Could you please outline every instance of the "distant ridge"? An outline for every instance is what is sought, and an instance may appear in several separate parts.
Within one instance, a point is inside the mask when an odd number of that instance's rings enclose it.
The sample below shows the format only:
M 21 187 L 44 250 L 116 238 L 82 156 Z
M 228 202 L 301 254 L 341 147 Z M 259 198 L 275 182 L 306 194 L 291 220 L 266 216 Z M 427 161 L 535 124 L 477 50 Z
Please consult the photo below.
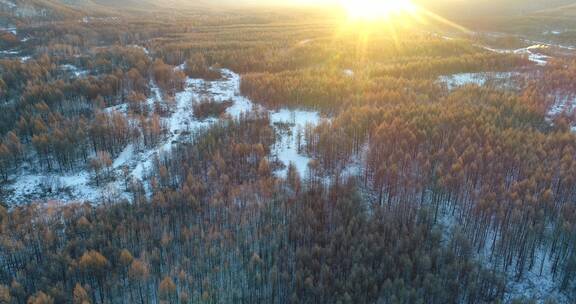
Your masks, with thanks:
M 257 1 L 251 0 L 121 0 L 1 0 L 0 5 L 0 16 L 7 15 L 16 18 L 22 18 L 35 19 L 34 12 L 45 19 L 57 19 L 76 18 L 84 16 L 103 15 L 116 15 L 120 13 L 133 13 L 159 11 L 174 13 L 181 13 L 188 10 L 208 9 L 212 7 L 230 7 L 253 6 L 257 3 L 264 3 L 270 5 L 277 5 L 283 3 L 299 3 L 294 0 L 263 0 Z M 563 16 L 567 17 L 576 16 L 576 0 L 438 0 L 413 0 L 430 10 L 444 16 L 467 18 L 502 16 L 525 16 L 532 15 L 555 16 Z
M 539 15 L 543 15 L 562 16 L 571 17 L 576 16 L 576 2 L 572 2 L 574 3 L 563 5 L 558 7 L 552 8 L 548 8 L 535 12 L 535 14 Z
M 454 15 L 475 17 L 484 16 L 507 15 L 528 15 L 546 11 L 551 11 L 576 5 L 576 0 L 508 0 L 504 1 L 500 0 L 414 0 L 431 10 Z

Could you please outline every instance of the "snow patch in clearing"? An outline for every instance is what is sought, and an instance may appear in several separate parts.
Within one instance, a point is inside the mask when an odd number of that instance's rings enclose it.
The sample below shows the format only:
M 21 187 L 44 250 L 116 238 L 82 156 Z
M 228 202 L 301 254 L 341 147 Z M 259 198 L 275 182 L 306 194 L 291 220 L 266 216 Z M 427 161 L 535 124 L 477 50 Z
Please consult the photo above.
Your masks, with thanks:
M 134 146 L 133 144 L 129 144 L 118 156 L 114 161 L 112 166 L 114 167 L 112 168 L 118 168 L 126 164 L 133 157 L 134 151 Z
M 125 104 L 120 104 L 113 106 L 108 107 L 103 110 L 104 112 L 109 113 L 109 114 L 114 112 L 123 113 L 127 113 L 128 107 L 128 105 L 124 103 Z
M 2 50 L 1 49 L 0 54 L 9 55 L 17 55 L 21 52 L 14 50 Z
M 100 199 L 100 192 L 90 184 L 91 180 L 87 170 L 72 174 L 37 174 L 29 173 L 18 176 L 13 184 L 8 187 L 7 191 L 13 191 L 13 194 L 5 201 L 10 204 L 21 204 L 25 201 L 26 203 L 46 200 L 47 197 L 52 200 L 75 202 L 80 202 L 89 201 L 94 202 Z
M 567 114 L 567 116 L 571 122 L 571 130 L 576 133 L 576 123 L 573 118 L 573 116 L 576 110 L 576 95 L 572 94 L 565 94 L 559 92 L 550 95 L 554 100 L 553 105 L 549 109 L 547 113 L 546 118 L 547 122 L 553 124 L 553 120 L 560 115 Z
M 145 47 L 138 45 L 131 45 L 131 47 L 141 49 L 148 57 L 150 54 L 149 50 Z
M 439 81 L 446 84 L 447 88 L 450 90 L 466 85 L 475 85 L 482 86 L 486 85 L 491 82 L 498 82 L 507 81 L 519 73 L 512 72 L 481 72 L 479 73 L 460 73 L 447 76 L 440 76 Z
M 8 32 L 14 35 L 15 36 L 17 36 L 17 28 L 12 26 L 7 26 L 9 27 L 0 27 L 0 31 Z
M 273 155 L 277 157 L 279 161 L 285 165 L 285 168 L 276 172 L 277 176 L 286 177 L 289 163 L 293 163 L 303 179 L 308 173 L 308 165 L 311 159 L 310 157 L 304 155 L 301 150 L 305 146 L 304 131 L 307 126 L 316 126 L 320 121 L 320 116 L 317 112 L 311 111 L 282 109 L 278 111 L 269 113 L 271 122 L 279 132 L 281 136 L 274 146 Z
M 180 65 L 175 67 L 175 71 L 184 71 L 186 69 L 187 65 L 187 63 L 185 62 L 181 64 Z
M 527 47 L 513 50 L 492 48 L 487 46 L 480 46 L 489 51 L 501 54 L 515 54 L 527 56 L 529 60 L 533 62 L 538 65 L 543 66 L 547 64 L 551 57 L 543 54 L 538 50 L 540 50 L 549 48 L 551 46 L 544 44 L 536 44 Z
M 549 117 L 557 116 L 563 113 L 572 113 L 576 108 L 576 96 L 556 94 L 554 97 L 555 102 L 553 106 L 549 109 L 548 114 Z
M 63 71 L 68 72 L 72 74 L 77 78 L 79 78 L 87 75 L 88 73 L 88 71 L 86 70 L 82 70 L 75 66 L 71 64 L 64 64 L 60 66 L 60 69 Z
M 520 49 L 514 51 L 515 54 L 518 54 L 527 55 L 529 59 L 530 60 L 538 65 L 542 65 L 540 66 L 546 65 L 548 61 L 551 57 L 540 53 L 537 51 L 539 50 L 548 48 L 548 46 L 542 45 L 533 45 L 528 47 Z
M 17 7 L 18 6 L 14 3 L 10 1 L 6 0 L 0 0 L 0 5 L 5 6 L 12 9 Z

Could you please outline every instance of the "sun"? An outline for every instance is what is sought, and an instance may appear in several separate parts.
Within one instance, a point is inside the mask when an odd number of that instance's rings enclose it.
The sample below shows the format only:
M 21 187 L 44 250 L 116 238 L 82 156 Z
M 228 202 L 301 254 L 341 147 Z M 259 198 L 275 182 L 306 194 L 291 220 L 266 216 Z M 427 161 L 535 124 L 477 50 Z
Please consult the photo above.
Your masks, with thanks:
M 341 0 L 341 4 L 350 19 L 354 20 L 369 21 L 384 19 L 388 19 L 392 17 L 404 14 L 414 14 L 418 7 L 409 0 Z

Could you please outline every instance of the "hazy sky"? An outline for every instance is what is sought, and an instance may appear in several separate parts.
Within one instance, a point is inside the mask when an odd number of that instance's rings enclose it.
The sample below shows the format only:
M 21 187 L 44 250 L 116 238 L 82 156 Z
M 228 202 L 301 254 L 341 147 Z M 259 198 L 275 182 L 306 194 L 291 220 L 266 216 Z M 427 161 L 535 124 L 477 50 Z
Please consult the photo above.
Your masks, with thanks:
M 412 0 L 412 2 L 423 5 L 430 8 L 437 7 L 444 7 L 449 6 L 475 8 L 481 7 L 486 8 L 504 8 L 508 9 L 512 8 L 522 10 L 536 9 L 562 5 L 576 2 L 573 0 Z M 281 3 L 297 5 L 339 4 L 341 0 L 246 0 L 247 2 L 265 4 L 279 4 Z M 393 0 L 381 0 L 384 1 L 395 1 Z
M 576 0 L 412 0 L 412 2 L 420 5 L 434 11 L 440 11 L 458 13 L 464 13 L 473 15 L 482 13 L 486 14 L 511 13 L 515 14 L 522 13 L 527 13 L 544 9 L 557 7 L 568 4 L 573 4 Z M 341 0 L 244 0 L 256 4 L 281 4 L 281 3 L 293 5 L 338 5 Z M 393 0 L 381 0 L 384 1 L 395 1 Z

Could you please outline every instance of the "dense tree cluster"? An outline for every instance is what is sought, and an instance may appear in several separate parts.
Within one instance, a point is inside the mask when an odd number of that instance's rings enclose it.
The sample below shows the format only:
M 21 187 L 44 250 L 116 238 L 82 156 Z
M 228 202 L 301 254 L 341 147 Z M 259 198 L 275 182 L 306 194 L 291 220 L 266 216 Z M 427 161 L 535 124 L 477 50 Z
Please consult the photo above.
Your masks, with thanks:
M 248 96 L 254 101 L 273 107 L 287 106 L 317 108 L 329 110 L 341 109 L 345 105 L 355 105 L 376 104 L 384 102 L 389 103 L 403 103 L 418 99 L 426 100 L 436 99 L 442 95 L 444 91 L 435 81 L 427 80 L 413 80 L 389 77 L 366 78 L 359 74 L 353 77 L 346 75 L 344 71 L 331 69 L 332 70 L 310 70 L 276 73 L 247 74 L 242 77 L 241 88 L 242 93 Z
M 575 136 L 564 130 L 549 130 L 542 114 L 530 110 L 518 98 L 484 89 L 467 88 L 456 92 L 439 102 L 425 104 L 419 103 L 397 104 L 381 108 L 363 107 L 347 109 L 331 123 L 326 123 L 306 132 L 307 151 L 317 157 L 325 171 L 340 174 L 351 160 L 361 158 L 364 163 L 363 184 L 375 197 L 374 204 L 381 206 L 398 206 L 409 200 L 432 209 L 435 222 L 444 221 L 447 215 L 461 225 L 461 231 L 476 252 L 489 251 L 488 258 L 505 271 L 512 271 L 519 277 L 528 270 L 539 269 L 542 274 L 544 262 L 552 262 L 551 273 L 567 288 L 574 276 L 574 226 L 571 222 L 574 194 L 572 186 L 575 174 Z
M 373 105 L 384 102 L 389 103 L 393 102 L 402 103 L 417 100 L 435 100 L 444 94 L 444 90 L 437 80 L 436 76 L 467 72 L 492 71 L 530 66 L 530 62 L 525 58 L 509 55 L 476 54 L 458 57 L 436 58 L 410 58 L 409 62 L 390 64 L 375 64 L 369 68 L 360 67 L 356 70 L 331 67 L 327 68 L 304 69 L 277 73 L 252 73 L 242 76 L 241 92 L 248 96 L 254 101 L 275 107 L 280 106 L 290 106 L 329 109 L 331 110 L 345 108 L 350 105 Z
M 194 103 L 193 108 L 194 116 L 199 119 L 203 119 L 211 117 L 218 117 L 224 113 L 228 107 L 232 106 L 232 102 L 228 101 L 224 102 L 217 101 L 209 99 L 203 99 Z
M 208 302 L 213 303 L 257 302 L 261 303 L 382 302 L 412 303 L 416 302 L 441 303 L 460 301 L 481 302 L 497 299 L 503 292 L 503 281 L 471 260 L 470 245 L 464 238 L 453 238 L 446 247 L 440 233 L 433 225 L 433 214 L 410 203 L 392 208 L 377 207 L 369 212 L 361 199 L 357 196 L 352 183 L 334 185 L 328 189 L 311 186 L 299 192 L 294 186 L 298 181 L 285 182 L 274 177 L 266 158 L 275 136 L 265 115 L 255 113 L 235 121 L 228 121 L 205 131 L 192 145 L 181 146 L 174 154 L 158 160 L 152 198 L 149 200 L 136 189 L 134 204 L 120 203 L 100 208 L 83 205 L 62 206 L 58 208 L 33 206 L 17 208 L 8 213 L 3 210 L 1 220 L 2 293 L 9 303 L 50 299 L 56 303 L 74 303 L 129 302 L 146 303 L 158 300 L 174 303 Z M 33 230 L 27 228 L 31 221 L 43 223 Z

